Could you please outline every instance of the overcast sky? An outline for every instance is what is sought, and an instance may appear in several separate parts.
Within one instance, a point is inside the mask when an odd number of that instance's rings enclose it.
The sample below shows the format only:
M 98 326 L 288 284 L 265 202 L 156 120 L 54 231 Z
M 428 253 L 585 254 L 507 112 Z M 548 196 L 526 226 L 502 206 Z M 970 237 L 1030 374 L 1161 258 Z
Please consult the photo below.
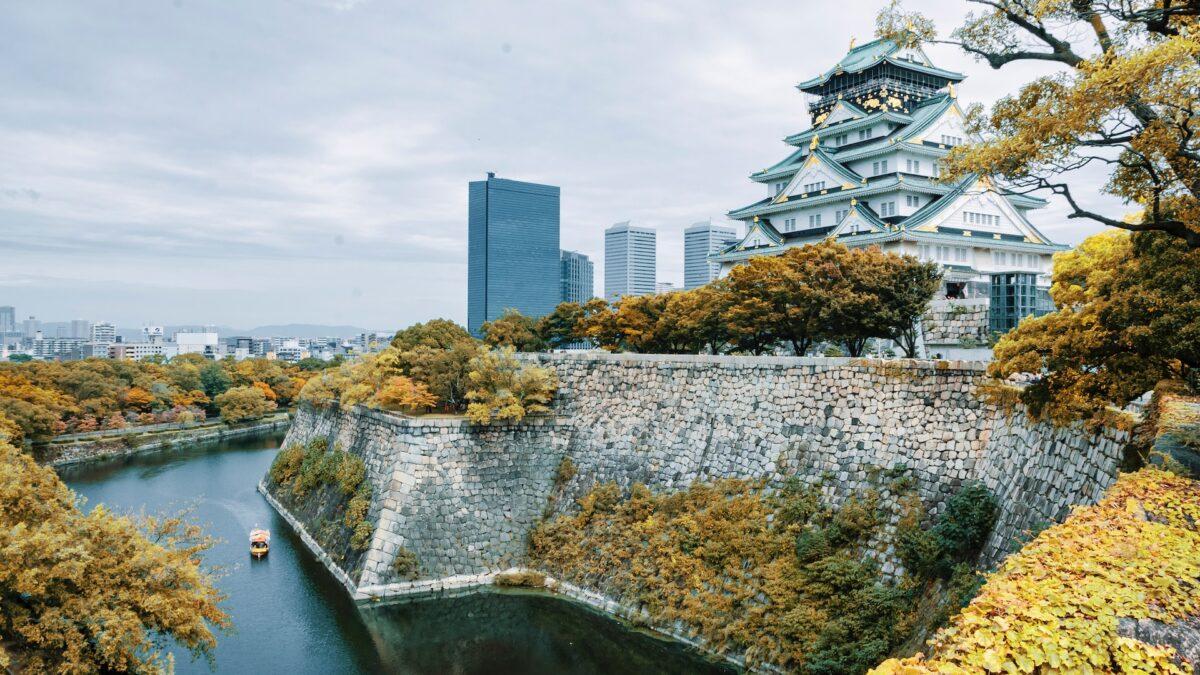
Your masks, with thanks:
M 388 329 L 439 316 L 465 321 L 467 183 L 495 170 L 499 176 L 562 186 L 562 246 L 590 254 L 602 289 L 602 231 L 621 219 L 659 229 L 659 281 L 682 282 L 682 228 L 758 199 L 764 191 L 745 176 L 786 156 L 782 138 L 809 125 L 796 83 L 827 68 L 845 53 L 851 36 L 870 40 L 878 1 L 804 2 L 401 2 L 377 0 L 77 0 L 33 0 L 5 3 L 0 19 L 0 305 L 15 304 L 19 318 L 112 320 L 122 325 L 208 323 L 246 327 L 283 322 L 340 323 Z M 997 72 L 946 46 L 928 49 L 937 64 L 969 74 L 959 93 L 965 103 L 994 101 L 1037 71 L 1012 67 Z M 1063 243 L 1075 243 L 1099 228 L 1064 219 L 1061 204 L 1037 212 L 1034 223 Z M 965 3 L 908 2 L 938 19 L 944 31 L 960 22 Z

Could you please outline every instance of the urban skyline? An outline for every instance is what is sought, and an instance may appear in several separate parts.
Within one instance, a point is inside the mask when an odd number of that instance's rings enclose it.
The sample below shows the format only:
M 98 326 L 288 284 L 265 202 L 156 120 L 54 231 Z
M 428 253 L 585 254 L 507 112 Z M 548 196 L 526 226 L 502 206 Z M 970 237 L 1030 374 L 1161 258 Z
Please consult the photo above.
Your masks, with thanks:
M 774 140 L 794 132 L 805 118 L 803 102 L 791 86 L 845 50 L 850 35 L 868 40 L 875 4 L 805 8 L 805 20 L 825 26 L 821 35 L 797 45 L 783 61 L 760 48 L 792 39 L 796 22 L 763 21 L 764 7 L 713 4 L 703 8 L 625 3 L 598 12 L 569 7 L 473 8 L 477 22 L 451 21 L 456 9 L 436 5 L 402 9 L 378 2 L 285 4 L 273 0 L 237 10 L 217 4 L 153 4 L 123 9 L 122 18 L 99 2 L 75 10 L 91 30 L 80 36 L 50 3 L 18 3 L 7 12 L 0 39 L 40 67 L 0 63 L 0 132 L 11 157 L 0 169 L 0 247 L 10 255 L 0 271 L 0 302 L 58 317 L 101 315 L 119 324 L 205 322 L 241 326 L 297 321 L 387 327 L 443 316 L 466 322 L 464 183 L 488 170 L 563 187 L 561 247 L 601 259 L 604 226 L 620 219 L 657 228 L 664 254 L 657 276 L 680 284 L 683 260 L 664 255 L 682 245 L 682 228 L 759 196 L 745 175 L 780 159 Z M 964 105 L 1012 93 L 1027 74 L 993 70 L 949 46 L 930 47 L 934 62 L 969 76 L 960 94 Z M 1037 221 L 1052 240 L 1074 244 L 1096 228 L 1064 218 L 1063 205 L 1053 199 Z M 963 7 L 925 1 L 909 3 L 945 25 L 959 24 Z M 594 43 L 582 38 L 599 29 L 622 34 L 620 43 Z M 190 40 L 206 43 L 216 56 L 180 48 Z M 156 27 L 176 27 L 183 33 L 168 40 Z M 234 72 L 240 96 L 224 96 Z M 255 58 L 264 48 L 284 55 L 277 59 Z M 333 88 L 315 88 L 313 79 L 337 82 Z M 617 101 L 646 101 L 637 107 L 613 105 Z M 697 24 L 697 11 L 717 20 Z M 595 84 L 578 93 L 580 77 Z

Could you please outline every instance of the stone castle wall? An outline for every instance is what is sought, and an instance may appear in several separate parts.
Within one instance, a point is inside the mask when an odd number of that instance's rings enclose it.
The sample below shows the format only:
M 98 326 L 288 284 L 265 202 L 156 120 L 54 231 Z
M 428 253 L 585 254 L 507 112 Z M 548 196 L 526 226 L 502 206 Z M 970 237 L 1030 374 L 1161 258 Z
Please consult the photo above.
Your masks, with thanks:
M 984 377 L 983 365 L 964 362 L 892 361 L 780 357 L 559 354 L 526 357 L 555 369 L 561 386 L 554 417 L 514 425 L 478 428 L 456 419 L 410 419 L 365 409 L 299 412 L 287 443 L 323 436 L 366 459 L 377 492 L 373 509 L 380 522 L 358 588 L 359 596 L 429 588 L 429 582 L 401 583 L 388 572 L 400 546 L 417 555 L 423 578 L 468 578 L 522 563 L 527 533 L 544 514 L 568 509 L 597 482 L 614 481 L 626 488 L 639 481 L 657 490 L 683 489 L 696 480 L 795 476 L 819 485 L 833 504 L 875 484 L 881 471 L 910 474 L 925 505 L 936 513 L 966 480 L 980 480 L 996 493 L 1001 505 L 1000 519 L 985 550 L 985 560 L 994 563 L 1018 544 L 1024 532 L 1063 518 L 1072 504 L 1095 501 L 1114 478 L 1126 437 L 1113 429 L 1096 434 L 1031 422 L 1020 412 L 1010 415 L 984 402 L 974 390 Z M 559 486 L 555 476 L 565 456 L 577 467 L 575 477 Z
M 955 300 L 939 300 L 931 302 L 928 310 L 922 317 L 925 344 L 931 347 L 944 346 L 960 346 L 972 341 L 978 344 L 987 345 L 989 330 L 989 311 L 990 301 L 986 298 Z

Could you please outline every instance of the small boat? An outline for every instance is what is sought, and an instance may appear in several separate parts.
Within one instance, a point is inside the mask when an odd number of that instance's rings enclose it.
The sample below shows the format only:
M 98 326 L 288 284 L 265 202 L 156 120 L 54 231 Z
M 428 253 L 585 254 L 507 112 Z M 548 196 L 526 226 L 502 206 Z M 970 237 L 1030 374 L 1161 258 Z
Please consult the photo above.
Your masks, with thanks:
M 270 534 L 269 530 L 255 528 L 251 531 L 249 536 L 250 544 L 250 551 L 251 555 L 257 558 L 261 558 L 267 554 L 269 550 Z

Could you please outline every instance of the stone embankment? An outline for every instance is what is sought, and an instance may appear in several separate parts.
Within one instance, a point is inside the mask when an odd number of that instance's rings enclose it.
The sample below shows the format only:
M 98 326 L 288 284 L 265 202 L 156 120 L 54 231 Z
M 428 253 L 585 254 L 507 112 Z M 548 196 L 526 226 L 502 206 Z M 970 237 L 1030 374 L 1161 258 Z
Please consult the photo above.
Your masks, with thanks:
M 287 429 L 290 422 L 290 413 L 281 412 L 264 418 L 231 426 L 215 419 L 201 425 L 154 425 L 154 429 L 135 427 L 124 429 L 124 433 L 102 432 L 92 436 L 78 434 L 33 447 L 37 461 L 50 466 L 60 466 L 95 460 L 163 450 L 178 446 L 206 442 L 215 442 L 258 435 Z
M 871 361 L 826 358 L 565 354 L 530 357 L 555 370 L 561 387 L 553 416 L 514 425 L 475 427 L 460 419 L 411 418 L 365 409 L 300 409 L 285 442 L 303 443 L 320 436 L 364 459 L 374 488 L 371 515 L 378 524 L 359 578 L 334 570 L 358 600 L 432 592 L 489 582 L 495 572 L 524 563 L 529 532 L 542 517 L 567 510 L 597 482 L 614 481 L 625 489 L 640 481 L 655 490 L 681 490 L 695 481 L 729 477 L 780 481 L 791 475 L 820 486 L 833 505 L 874 484 L 880 472 L 910 474 L 925 505 L 935 514 L 965 481 L 979 480 L 996 494 L 1002 512 L 983 554 L 984 563 L 995 563 L 1023 541 L 1028 532 L 1064 518 L 1072 504 L 1095 502 L 1115 478 L 1127 434 L 1120 431 L 1054 427 L 985 403 L 976 390 L 985 377 L 983 365 L 969 362 Z M 399 580 L 390 571 L 401 551 L 414 553 L 421 567 L 417 581 Z M 567 458 L 576 470 L 565 484 L 559 481 L 559 468 Z M 884 552 L 885 569 L 896 565 Z

